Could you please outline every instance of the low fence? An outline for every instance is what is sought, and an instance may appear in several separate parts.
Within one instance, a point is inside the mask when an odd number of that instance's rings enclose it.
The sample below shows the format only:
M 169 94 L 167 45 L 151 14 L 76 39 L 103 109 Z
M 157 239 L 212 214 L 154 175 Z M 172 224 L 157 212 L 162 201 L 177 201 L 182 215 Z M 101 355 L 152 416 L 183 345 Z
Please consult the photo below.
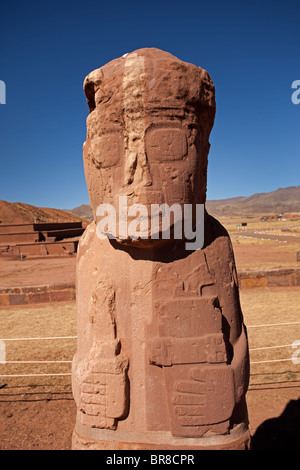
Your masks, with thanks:
M 0 389 L 5 388 L 5 383 L 3 379 L 25 378 L 64 377 L 68 378 L 66 385 L 70 387 L 68 391 L 71 391 L 71 366 L 76 344 L 76 336 L 61 336 L 53 337 L 28 337 L 4 338 L 0 339 Z M 266 346 L 262 345 L 258 347 L 250 348 L 250 366 L 251 370 L 250 377 L 250 390 L 260 385 L 280 384 L 284 383 L 295 384 L 300 384 L 300 376 L 298 377 L 300 370 L 300 340 L 296 340 L 291 343 L 284 342 L 284 334 L 282 334 L 283 343 L 274 345 Z M 26 361 L 22 360 L 9 360 L 6 356 L 6 345 L 12 342 L 17 342 L 28 343 L 27 347 L 30 348 L 30 344 L 34 342 L 42 344 L 44 342 L 53 342 L 52 350 L 55 350 L 55 343 L 65 341 L 70 340 L 74 341 L 73 346 L 69 348 L 70 356 L 68 360 L 33 360 Z M 248 334 L 251 338 L 251 332 L 260 329 L 283 328 L 299 327 L 299 333 L 298 337 L 300 338 L 300 321 L 289 322 L 249 325 L 247 326 Z M 67 365 L 67 371 L 62 373 L 59 369 L 54 372 L 43 372 L 35 373 L 33 370 L 28 373 L 23 373 L 22 368 L 25 364 L 30 366 L 59 365 Z M 283 357 L 275 357 L 267 359 L 257 360 L 255 356 L 257 352 L 271 351 L 280 350 L 284 351 Z M 3 373 L 6 366 L 12 365 L 20 366 L 20 372 L 16 373 Z M 269 382 L 266 378 L 275 376 L 290 373 L 290 376 L 284 380 Z M 266 372 L 258 373 L 256 369 L 258 365 L 272 364 L 272 369 Z M 264 376 L 265 380 L 251 384 L 251 376 Z M 279 371 L 276 366 L 280 363 L 284 363 L 288 365 L 288 369 Z M 10 395 L 2 392 L 0 395 L 0 399 Z M 52 386 L 55 388 L 58 383 L 52 382 Z M 34 382 L 30 381 L 30 387 L 34 387 Z M 37 387 L 41 384 L 36 384 Z

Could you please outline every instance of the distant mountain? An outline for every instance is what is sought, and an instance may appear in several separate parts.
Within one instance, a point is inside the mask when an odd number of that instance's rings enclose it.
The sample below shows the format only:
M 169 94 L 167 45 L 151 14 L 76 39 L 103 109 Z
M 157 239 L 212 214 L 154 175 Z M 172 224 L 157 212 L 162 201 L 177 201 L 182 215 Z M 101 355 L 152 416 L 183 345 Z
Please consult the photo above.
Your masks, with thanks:
M 207 211 L 212 215 L 218 217 L 260 216 L 265 215 L 285 213 L 300 213 L 300 186 L 293 186 L 286 188 L 281 188 L 268 193 L 259 193 L 246 197 L 239 197 L 217 200 L 209 200 L 206 204 Z M 89 222 L 93 220 L 93 216 L 90 206 L 86 204 L 76 207 L 71 210 L 63 210 L 52 208 L 42 208 L 23 203 L 14 203 L 0 200 L 0 223 L 5 224 L 30 223 L 35 222 L 60 222 L 83 221 L 83 226 L 87 226 Z
M 247 197 L 240 197 L 218 200 L 213 200 L 207 201 L 206 206 L 208 212 L 216 217 L 227 216 L 248 216 L 274 214 L 300 212 L 300 186 L 291 186 L 293 187 L 282 188 L 266 193 L 257 193 Z
M 70 210 L 70 212 L 83 218 L 84 219 L 91 221 L 93 220 L 93 216 L 92 211 L 90 205 L 86 204 L 84 204 L 79 206 L 74 208 L 75 209 Z
M 212 215 L 217 217 L 252 216 L 256 216 L 284 213 L 291 213 L 295 212 L 300 213 L 300 186 L 294 186 L 286 188 L 281 188 L 268 193 L 259 193 L 246 197 L 236 197 L 227 199 L 215 200 L 209 200 L 206 204 L 207 211 Z M 93 217 L 91 209 L 89 205 L 82 205 L 71 210 L 72 213 L 78 215 L 83 218 L 89 220 L 93 220 Z
M 77 215 L 63 210 L 51 208 L 42 208 L 23 203 L 16 203 L 0 200 L 0 224 L 18 224 L 38 222 L 68 222 L 81 221 L 84 227 L 88 225 L 88 221 Z

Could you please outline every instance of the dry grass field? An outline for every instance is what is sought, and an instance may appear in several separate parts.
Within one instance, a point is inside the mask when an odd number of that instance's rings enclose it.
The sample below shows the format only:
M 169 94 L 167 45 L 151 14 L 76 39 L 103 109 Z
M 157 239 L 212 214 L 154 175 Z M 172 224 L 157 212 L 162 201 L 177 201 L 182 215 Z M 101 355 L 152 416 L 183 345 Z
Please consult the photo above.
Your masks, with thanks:
M 263 223 L 259 217 L 245 218 L 225 218 L 220 220 L 229 233 L 233 244 L 237 266 L 238 270 L 263 270 L 293 267 L 299 267 L 300 263 L 297 259 L 297 252 L 300 251 L 300 219 L 292 220 L 282 220 L 271 219 Z M 241 226 L 242 223 L 247 223 L 246 227 Z
M 35 374 L 70 373 L 71 363 L 76 347 L 76 302 L 56 302 L 58 303 L 22 307 L 18 306 L 2 310 L 0 324 L 1 338 L 7 339 L 18 338 L 18 341 L 5 341 L 7 365 L 0 365 L 0 374 L 24 375 L 25 377 L 12 377 L 6 378 L 0 377 L 1 382 L 12 381 L 19 386 L 28 386 L 33 389 L 36 384 L 48 382 L 48 377 L 52 380 L 55 376 L 40 376 L 26 377 L 29 374 Z M 70 385 L 69 376 L 57 376 L 57 380 L 50 383 Z M 35 340 L 25 338 L 43 338 Z M 60 338 L 46 340 L 44 338 Z
M 256 230 L 262 230 L 273 231 L 274 229 L 283 230 L 289 229 L 293 230 L 300 226 L 300 218 L 290 218 L 292 217 L 287 218 L 283 215 L 282 217 L 270 218 L 265 219 L 261 216 L 256 216 L 224 217 L 218 217 L 218 219 L 225 227 L 229 232 L 240 230 L 241 231 L 246 230 L 241 225 L 243 223 L 247 223 L 247 230 L 251 229 Z
M 289 381 L 300 380 L 300 352 L 299 354 L 299 364 L 292 363 L 292 356 L 297 349 L 300 351 L 300 317 L 299 313 L 300 297 L 300 289 L 296 288 L 283 289 L 275 288 L 261 288 L 241 291 L 241 300 L 245 323 L 247 327 L 249 342 L 251 365 L 251 374 L 250 387 L 260 383 Z M 299 344 L 298 348 L 292 346 L 294 342 L 299 340 Z

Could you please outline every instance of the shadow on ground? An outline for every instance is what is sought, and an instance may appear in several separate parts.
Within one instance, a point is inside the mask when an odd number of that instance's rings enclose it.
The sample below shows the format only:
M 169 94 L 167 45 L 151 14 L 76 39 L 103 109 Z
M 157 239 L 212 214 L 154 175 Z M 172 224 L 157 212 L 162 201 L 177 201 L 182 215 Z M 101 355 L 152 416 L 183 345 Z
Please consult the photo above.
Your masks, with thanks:
M 258 427 L 252 438 L 252 450 L 296 450 L 300 445 L 300 399 L 296 400 L 291 400 L 287 405 L 283 412 L 279 417 L 266 420 Z

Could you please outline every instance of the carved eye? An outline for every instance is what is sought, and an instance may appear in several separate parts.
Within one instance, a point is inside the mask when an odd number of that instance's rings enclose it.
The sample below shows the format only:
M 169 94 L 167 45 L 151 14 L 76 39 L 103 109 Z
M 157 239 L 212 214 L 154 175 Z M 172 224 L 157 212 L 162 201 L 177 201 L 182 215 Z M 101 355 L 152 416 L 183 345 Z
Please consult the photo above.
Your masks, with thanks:
M 152 129 L 147 132 L 145 138 L 145 145 L 148 158 L 152 159 L 151 158 L 162 161 L 169 161 L 180 160 L 184 158 L 187 154 L 188 149 L 187 142 L 186 134 L 182 130 L 178 129 L 170 128 L 164 128 L 162 129 Z
M 123 140 L 123 136 L 116 132 L 111 132 L 101 136 L 96 136 L 92 138 L 91 145 L 91 156 L 95 163 L 98 168 L 109 168 L 118 165 L 122 160 L 122 156 L 124 145 Z

